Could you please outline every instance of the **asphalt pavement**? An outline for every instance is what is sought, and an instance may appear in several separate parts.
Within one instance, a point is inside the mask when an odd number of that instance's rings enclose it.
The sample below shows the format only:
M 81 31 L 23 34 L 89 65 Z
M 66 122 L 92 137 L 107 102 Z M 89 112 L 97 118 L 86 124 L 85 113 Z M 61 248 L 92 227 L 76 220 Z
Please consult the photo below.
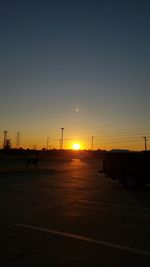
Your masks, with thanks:
M 0 212 L 1 216 L 0 225 L 0 266 L 104 266 L 132 266 L 145 267 L 150 266 L 150 187 L 133 192 L 125 190 L 121 184 L 105 178 L 103 174 L 98 173 L 99 163 L 93 160 L 85 161 L 78 159 L 74 159 L 71 163 L 56 164 L 54 170 L 29 170 L 25 172 L 0 173 Z

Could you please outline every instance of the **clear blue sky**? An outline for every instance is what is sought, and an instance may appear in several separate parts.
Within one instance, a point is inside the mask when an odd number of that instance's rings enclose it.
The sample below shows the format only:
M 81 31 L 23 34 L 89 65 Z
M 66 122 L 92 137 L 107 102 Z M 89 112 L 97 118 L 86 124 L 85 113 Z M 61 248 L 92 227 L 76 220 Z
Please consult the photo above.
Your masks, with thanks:
M 15 136 L 18 131 L 22 134 L 22 145 L 30 145 L 45 146 L 47 136 L 51 137 L 51 147 L 57 147 L 58 143 L 56 139 L 60 139 L 60 126 L 65 128 L 66 147 L 74 140 L 83 142 L 85 147 L 90 147 L 90 137 L 95 135 L 95 148 L 106 148 L 119 144 L 124 147 L 131 144 L 133 138 L 137 149 L 143 145 L 142 135 L 150 136 L 150 24 L 150 0 L 123 0 L 76 1 L 20 0 L 0 0 L 0 6 L 0 128 L 0 137 L 2 143 L 3 131 L 7 129 L 13 142 L 15 142 Z

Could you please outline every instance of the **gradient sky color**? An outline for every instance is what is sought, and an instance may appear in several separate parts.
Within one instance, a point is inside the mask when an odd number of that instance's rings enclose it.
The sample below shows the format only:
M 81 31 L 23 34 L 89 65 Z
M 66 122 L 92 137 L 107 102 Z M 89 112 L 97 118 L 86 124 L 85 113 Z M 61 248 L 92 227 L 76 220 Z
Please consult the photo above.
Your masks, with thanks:
M 15 147 L 17 131 L 21 133 L 20 145 L 26 147 L 45 147 L 48 135 L 50 148 L 59 148 L 59 141 L 61 134 L 60 128 L 64 127 L 65 148 L 71 147 L 73 142 L 81 142 L 83 148 L 91 148 L 91 136 L 94 136 L 94 148 L 110 149 L 115 148 L 144 149 L 144 143 L 143 136 L 150 137 L 150 26 L 150 0 L 129 0 L 119 1 L 111 0 L 95 1 L 35 0 L 0 0 L 0 7 L 0 123 L 0 142 L 2 147 L 3 137 L 3 131 L 7 129 Z

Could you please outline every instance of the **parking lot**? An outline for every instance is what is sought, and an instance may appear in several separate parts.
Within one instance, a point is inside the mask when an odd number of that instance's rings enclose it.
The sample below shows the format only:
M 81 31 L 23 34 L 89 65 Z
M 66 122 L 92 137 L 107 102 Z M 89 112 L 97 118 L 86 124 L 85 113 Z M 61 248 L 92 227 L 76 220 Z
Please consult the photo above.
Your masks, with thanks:
M 98 173 L 99 166 L 97 162 L 92 161 L 86 162 L 79 159 L 75 159 L 71 162 L 53 166 L 53 170 L 49 169 L 34 170 L 34 168 L 30 168 L 26 171 L 17 171 L 0 174 L 0 212 L 1 216 L 0 225 L 0 266 L 108 266 L 150 266 L 150 187 L 133 192 L 125 190 L 122 185 L 105 178 L 103 174 Z

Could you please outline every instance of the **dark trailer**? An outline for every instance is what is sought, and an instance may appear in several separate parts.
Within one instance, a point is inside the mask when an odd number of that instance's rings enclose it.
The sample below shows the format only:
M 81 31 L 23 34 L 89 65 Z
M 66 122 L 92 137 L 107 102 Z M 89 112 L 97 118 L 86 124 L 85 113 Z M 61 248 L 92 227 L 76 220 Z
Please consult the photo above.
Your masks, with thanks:
M 106 153 L 103 158 L 103 164 L 102 171 L 99 171 L 105 173 L 106 177 L 108 177 L 114 180 L 118 180 L 122 183 L 123 183 L 124 187 L 130 189 L 135 189 L 136 187 L 140 187 L 149 182 L 150 182 L 150 151 L 135 152 L 129 151 L 114 151 L 106 152 Z

